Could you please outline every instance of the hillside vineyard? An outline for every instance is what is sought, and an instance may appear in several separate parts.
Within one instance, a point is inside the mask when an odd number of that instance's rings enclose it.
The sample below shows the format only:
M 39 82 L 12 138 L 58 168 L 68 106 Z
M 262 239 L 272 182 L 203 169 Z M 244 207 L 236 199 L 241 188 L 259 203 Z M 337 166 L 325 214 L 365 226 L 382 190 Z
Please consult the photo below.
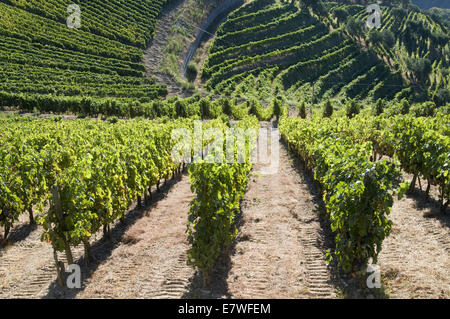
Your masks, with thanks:
M 313 298 L 450 298 L 450 88 L 450 14 L 443 4 L 430 10 L 427 1 L 391 1 L 387 2 L 286 0 L 132 0 L 128 1 L 0 0 L 0 298 L 184 298 L 302 299 Z

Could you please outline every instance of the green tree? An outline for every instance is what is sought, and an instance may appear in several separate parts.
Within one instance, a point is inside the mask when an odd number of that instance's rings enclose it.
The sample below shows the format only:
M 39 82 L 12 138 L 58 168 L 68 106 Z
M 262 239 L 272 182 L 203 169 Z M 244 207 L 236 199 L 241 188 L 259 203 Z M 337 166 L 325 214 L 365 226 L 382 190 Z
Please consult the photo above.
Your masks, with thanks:
M 190 62 L 187 67 L 186 76 L 189 82 L 194 82 L 197 76 L 198 72 L 198 70 L 196 64 L 192 62 Z
M 354 35 L 358 34 L 361 30 L 362 29 L 361 24 L 361 23 L 357 21 L 354 17 L 349 17 L 346 24 L 346 29 L 349 34 Z
M 258 108 L 257 101 L 253 99 L 249 100 L 247 100 L 247 107 L 249 111 L 248 112 L 249 114 L 254 115 L 258 117 Z
M 367 41 L 373 45 L 376 45 L 381 43 L 382 41 L 382 35 L 379 31 L 374 28 L 370 30 L 367 37 Z
M 210 101 L 207 99 L 206 98 L 202 98 L 199 103 L 200 111 L 202 119 L 208 118 L 209 117 L 209 113 Z
M 442 106 L 448 103 L 450 103 L 450 89 L 440 88 L 436 93 L 434 97 L 434 101 L 438 106 Z
M 330 100 L 327 100 L 324 105 L 323 113 L 323 117 L 324 117 L 328 118 L 332 116 L 333 112 L 333 107 Z
M 360 113 L 360 107 L 358 103 L 354 100 L 353 99 L 349 101 L 346 106 L 346 113 L 347 117 L 351 119 L 352 118 L 356 116 L 356 115 Z
M 175 110 L 178 117 L 187 117 L 187 108 L 185 103 L 179 100 L 178 99 L 175 103 Z
M 403 98 L 400 103 L 400 110 L 401 114 L 405 115 L 409 113 L 410 109 L 410 104 L 406 98 Z
M 390 48 L 394 46 L 395 44 L 395 37 L 393 32 L 387 29 L 381 31 L 381 35 L 382 41 L 384 45 L 386 48 Z
M 226 98 L 222 98 L 222 105 L 223 113 L 229 116 L 233 115 L 232 114 L 232 108 L 230 100 Z
M 403 19 L 407 14 L 407 11 L 403 9 L 399 8 L 392 8 L 392 10 L 391 12 L 393 16 L 399 19 Z
M 432 66 L 430 60 L 427 58 L 407 58 L 406 61 L 407 68 L 415 74 L 416 78 L 420 81 L 424 82 L 428 79 L 428 75 L 431 71 L 432 70 Z
M 405 9 L 408 9 L 410 2 L 410 0 L 401 0 L 401 7 Z
M 374 115 L 378 116 L 381 115 L 384 111 L 385 106 L 385 102 L 380 98 L 379 98 L 376 103 L 373 111 Z
M 302 102 L 298 107 L 298 111 L 299 115 L 302 119 L 306 119 L 307 117 L 306 109 L 306 105 L 305 102 Z
M 349 14 L 346 9 L 340 8 L 338 8 L 333 11 L 333 16 L 337 18 L 341 22 L 346 22 L 349 15 Z
M 279 96 L 274 99 L 273 104 L 274 116 L 275 114 L 277 121 L 279 118 L 282 114 L 282 100 Z

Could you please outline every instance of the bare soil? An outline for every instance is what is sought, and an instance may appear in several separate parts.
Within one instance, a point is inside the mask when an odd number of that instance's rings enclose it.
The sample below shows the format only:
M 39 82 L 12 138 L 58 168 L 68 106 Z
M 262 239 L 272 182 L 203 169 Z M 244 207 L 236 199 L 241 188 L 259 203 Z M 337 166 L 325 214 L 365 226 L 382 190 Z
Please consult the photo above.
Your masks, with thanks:
M 185 292 L 193 273 L 193 269 L 187 266 L 187 256 L 188 242 L 185 234 L 187 222 L 187 213 L 189 209 L 189 204 L 193 196 L 187 176 L 183 176 L 181 180 L 175 184 L 166 197 L 154 204 L 150 209 L 146 210 L 144 216 L 128 229 L 123 237 L 123 241 L 116 246 L 110 257 L 99 266 L 89 279 L 84 282 L 83 290 L 77 294 L 76 298 L 181 298 Z
M 60 289 L 56 282 L 56 273 L 51 245 L 39 241 L 42 231 L 41 227 L 32 228 L 27 232 L 22 229 L 30 227 L 23 223 L 14 228 L 12 237 L 17 236 L 9 245 L 0 248 L 0 299 L 9 298 L 133 298 L 180 297 L 185 292 L 181 290 L 177 295 L 173 294 L 180 285 L 178 278 L 191 278 L 183 272 L 193 272 L 186 264 L 187 243 L 185 234 L 187 210 L 192 197 L 188 178 L 185 174 L 180 180 L 169 181 L 161 189 L 161 193 L 153 192 L 153 203 L 141 209 L 134 207 L 126 214 L 124 223 L 118 222 L 112 227 L 110 240 L 103 238 L 101 233 L 95 235 L 91 242 L 94 260 L 87 265 L 84 259 L 82 247 L 73 249 L 74 260 L 82 268 L 82 289 Z M 58 258 L 67 264 L 65 256 L 58 253 Z M 25 232 L 20 238 L 15 233 Z
M 9 298 L 343 298 L 450 298 L 450 217 L 441 214 L 434 200 L 427 200 L 419 189 L 413 194 L 395 202 L 390 217 L 394 223 L 391 235 L 385 240 L 378 262 L 382 276 L 382 289 L 370 290 L 360 281 L 337 271 L 334 264 L 325 264 L 325 251 L 333 248 L 333 236 L 326 221 L 323 204 L 310 175 L 304 171 L 301 162 L 290 155 L 281 143 L 279 172 L 273 175 L 259 175 L 260 164 L 255 166 L 237 223 L 239 234 L 228 254 L 224 254 L 215 266 L 211 283 L 204 288 L 198 274 L 186 264 L 189 245 L 186 234 L 187 214 L 192 196 L 187 175 L 168 183 L 161 194 L 154 192 L 152 204 L 142 209 L 133 208 L 127 213 L 124 224 L 118 222 L 112 229 L 112 240 L 106 240 L 98 233 L 92 240 L 93 261 L 86 266 L 82 247 L 74 249 L 74 259 L 82 267 L 82 289 L 61 289 L 57 287 L 51 245 L 40 242 L 41 228 L 28 226 L 25 217 L 12 231 L 9 245 L 0 247 L 0 299 Z M 66 261 L 60 253 L 59 258 Z
M 425 198 L 424 193 L 418 189 L 411 195 L 406 196 L 400 201 L 396 200 L 392 209 L 390 217 L 394 224 L 390 236 L 383 242 L 383 249 L 379 256 L 379 264 L 386 289 L 386 293 L 392 298 L 450 298 L 450 214 L 440 214 L 438 203 L 433 199 L 437 194 L 436 188 L 432 188 L 432 200 Z
M 280 165 L 278 173 L 274 175 L 260 175 L 256 173 L 252 176 L 249 188 L 243 203 L 242 214 L 243 225 L 235 249 L 235 253 L 231 258 L 231 267 L 227 281 L 229 294 L 235 298 L 328 298 L 335 297 L 330 271 L 325 262 L 325 235 L 322 230 L 319 213 L 319 208 L 309 190 L 310 184 L 296 170 L 295 163 L 289 156 L 285 148 L 280 147 Z

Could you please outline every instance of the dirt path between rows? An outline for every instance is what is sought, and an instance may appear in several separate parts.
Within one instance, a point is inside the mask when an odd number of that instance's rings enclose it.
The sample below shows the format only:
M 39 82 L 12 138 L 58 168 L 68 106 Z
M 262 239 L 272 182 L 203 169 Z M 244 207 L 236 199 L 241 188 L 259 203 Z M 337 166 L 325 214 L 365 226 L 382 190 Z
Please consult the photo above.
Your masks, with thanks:
M 386 291 L 390 298 L 450 298 L 450 215 L 445 216 L 439 213 L 439 207 L 430 203 L 416 192 L 414 195 L 406 197 L 399 201 L 395 201 L 390 217 L 394 224 L 390 235 L 383 243 L 383 249 L 379 256 L 379 264 L 386 288 Z
M 41 298 L 46 294 L 49 287 L 56 277 L 56 270 L 54 266 L 53 251 L 51 245 L 40 241 L 42 231 L 42 227 L 35 227 L 26 237 L 4 248 L 0 252 L 0 299 L 11 298 L 15 298 L 19 299 L 26 298 Z M 83 255 L 83 249 L 80 247 L 72 250 L 75 261 Z M 68 264 L 65 255 L 58 253 L 58 259 Z M 28 226 L 20 225 L 19 227 L 27 228 Z
M 84 283 L 83 291 L 79 292 L 75 298 L 179 298 L 183 296 L 189 283 L 189 278 L 193 277 L 193 269 L 186 264 L 188 244 L 186 235 L 187 215 L 189 208 L 189 204 L 194 195 L 190 192 L 190 184 L 185 174 L 180 181 L 174 185 L 165 198 L 159 201 L 155 205 L 145 212 L 145 216 L 140 219 L 126 231 L 124 241 L 115 248 L 108 260 L 101 264 L 89 280 Z
M 194 278 L 186 298 L 335 298 L 330 272 L 325 262 L 325 235 L 322 231 L 317 205 L 309 190 L 309 184 L 298 172 L 293 159 L 288 154 L 284 146 L 280 146 L 280 163 L 278 173 L 271 175 L 260 175 L 262 165 L 256 164 L 252 173 L 248 190 L 241 205 L 241 211 L 237 223 L 239 234 L 231 250 L 231 255 L 223 256 L 214 268 L 212 281 L 208 287 L 202 288 L 200 278 Z
M 305 173 L 300 162 L 287 152 L 285 145 L 281 142 L 279 171 L 273 175 L 259 175 L 261 165 L 255 165 L 237 222 L 239 234 L 229 254 L 222 257 L 214 268 L 212 281 L 208 287 L 201 287 L 202 280 L 194 270 L 186 264 L 189 246 L 186 234 L 187 214 L 192 195 L 187 174 L 162 188 L 163 193 L 153 193 L 154 201 L 150 206 L 140 209 L 133 208 L 126 214 L 125 223 L 114 224 L 111 241 L 102 239 L 99 233 L 92 240 L 92 250 L 95 260 L 88 266 L 84 265 L 82 247 L 74 249 L 74 258 L 82 268 L 82 289 L 60 289 L 56 286 L 51 245 L 40 242 L 41 228 L 29 228 L 24 224 L 18 225 L 17 240 L 8 247 L 0 249 L 0 299 L 9 298 L 337 298 L 341 297 L 356 298 L 376 297 L 397 298 L 450 298 L 450 216 L 439 215 L 437 206 L 426 201 L 417 193 L 395 202 L 390 217 L 394 223 L 391 235 L 384 241 L 378 264 L 380 268 L 383 281 L 383 290 L 381 294 L 360 286 L 352 277 L 337 273 L 333 265 L 327 266 L 325 262 L 325 251 L 333 247 L 333 237 L 323 216 L 323 206 L 310 175 Z M 65 261 L 64 255 L 58 257 Z
M 187 283 L 180 285 L 177 278 L 191 278 L 190 274 L 185 275 L 183 271 L 192 272 L 186 265 L 186 255 L 187 245 L 185 233 L 187 210 L 192 196 L 187 176 L 185 175 L 180 179 L 175 179 L 162 186 L 160 193 L 153 192 L 153 201 L 150 206 L 139 209 L 133 206 L 125 216 L 124 223 L 118 222 L 113 225 L 111 232 L 111 240 L 104 239 L 101 233 L 95 234 L 91 241 L 94 260 L 87 266 L 83 258 L 84 252 L 82 246 L 72 249 L 75 262 L 82 267 L 82 289 L 60 289 L 56 283 L 56 273 L 51 245 L 40 241 L 43 228 L 39 227 L 32 230 L 23 238 L 0 250 L 0 299 L 11 298 L 134 298 L 179 297 L 184 294 L 183 288 Z M 64 254 L 58 254 L 58 258 L 67 264 Z M 176 289 L 182 289 L 175 295 Z M 27 227 L 19 224 L 19 228 Z
M 317 207 L 314 203 L 306 183 L 297 172 L 292 161 L 284 147 L 280 147 L 280 163 L 279 172 L 275 175 L 253 175 L 243 205 L 243 220 L 244 224 L 241 229 L 240 240 L 236 247 L 236 253 L 231 259 L 232 265 L 228 282 L 228 288 L 231 295 L 236 298 L 315 298 L 334 297 L 334 291 L 329 270 L 325 262 L 324 235 L 322 231 Z

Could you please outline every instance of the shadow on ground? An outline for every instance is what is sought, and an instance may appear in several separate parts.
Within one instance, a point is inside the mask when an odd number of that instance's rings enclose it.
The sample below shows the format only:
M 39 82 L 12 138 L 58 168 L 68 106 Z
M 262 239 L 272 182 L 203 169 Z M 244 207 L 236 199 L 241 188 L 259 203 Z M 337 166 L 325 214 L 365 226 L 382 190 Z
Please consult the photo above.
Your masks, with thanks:
M 228 250 L 223 252 L 221 256 L 215 264 L 212 270 L 210 283 L 203 287 L 203 278 L 197 270 L 195 274 L 190 280 L 190 284 L 187 289 L 187 292 L 183 295 L 182 299 L 231 299 L 232 297 L 229 291 L 227 282 L 231 268 L 231 256 L 235 255 L 236 251 L 236 245 L 238 241 L 247 240 L 239 235 L 237 236 Z M 238 230 L 244 225 L 242 209 L 236 217 L 235 225 Z
M 1 235 L 0 238 L 0 252 L 7 247 L 18 243 L 28 238 L 28 237 L 31 233 L 37 229 L 37 225 L 32 225 L 27 223 L 16 227 L 12 230 L 8 237 L 6 241 L 2 241 Z
M 69 289 L 65 287 L 60 287 L 55 279 L 50 285 L 48 293 L 42 299 L 72 299 L 76 298 L 78 294 L 84 290 L 89 280 L 100 265 L 104 262 L 111 256 L 113 251 L 122 243 L 124 236 L 128 229 L 142 217 L 151 213 L 154 206 L 161 200 L 166 197 L 171 189 L 182 177 L 181 175 L 176 178 L 168 181 L 165 185 L 161 186 L 160 192 L 156 191 L 152 192 L 152 199 L 148 204 L 143 203 L 143 208 L 133 207 L 124 217 L 124 221 L 115 223 L 111 229 L 110 239 L 103 238 L 94 243 L 91 248 L 93 259 L 87 266 L 84 256 L 80 257 L 75 263 L 81 267 L 82 279 L 81 289 Z
M 425 191 L 421 189 L 416 188 L 411 194 L 407 195 L 410 198 L 414 200 L 414 204 L 417 209 L 421 211 L 429 211 L 424 214 L 424 218 L 430 218 L 439 221 L 441 225 L 450 228 L 450 214 L 449 212 L 450 208 L 447 208 L 445 215 L 440 210 L 440 202 L 435 198 L 431 196 L 427 196 Z
M 316 209 L 315 213 L 318 215 L 323 237 L 323 241 L 318 240 L 316 244 L 320 250 L 334 252 L 335 244 L 335 234 L 332 232 L 329 220 L 327 218 L 326 206 L 322 198 L 322 191 L 320 185 L 314 178 L 313 173 L 307 169 L 304 162 L 297 156 L 292 153 L 288 148 L 287 144 L 282 139 L 281 143 L 287 150 L 293 165 L 296 171 L 302 180 L 306 185 L 311 196 Z M 347 274 L 338 268 L 336 263 L 333 260 L 328 266 L 331 275 L 331 279 L 328 283 L 333 286 L 338 298 L 361 299 L 373 298 L 382 299 L 389 298 L 383 285 L 378 289 L 368 289 L 365 280 L 354 278 L 351 274 Z

